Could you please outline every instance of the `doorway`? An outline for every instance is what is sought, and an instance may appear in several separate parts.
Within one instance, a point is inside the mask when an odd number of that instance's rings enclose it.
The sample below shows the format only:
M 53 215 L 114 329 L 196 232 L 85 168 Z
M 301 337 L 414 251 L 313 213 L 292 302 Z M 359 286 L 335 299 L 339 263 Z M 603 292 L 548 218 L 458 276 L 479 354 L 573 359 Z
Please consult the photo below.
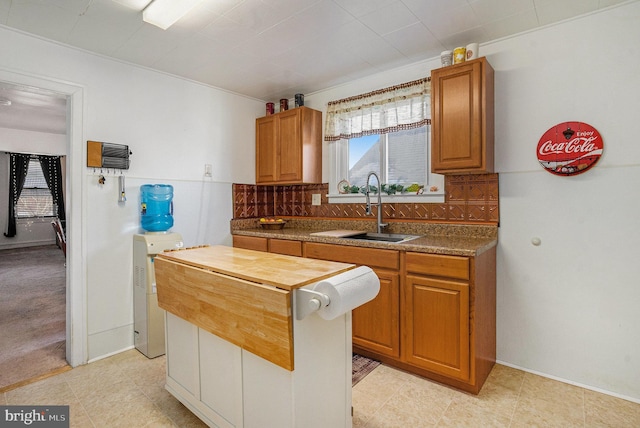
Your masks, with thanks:
M 65 323 L 66 327 L 65 338 L 65 353 L 67 362 L 73 367 L 87 363 L 86 292 L 86 267 L 82 262 L 85 250 L 82 244 L 84 240 L 83 223 L 83 206 L 85 199 L 83 181 L 83 161 L 85 153 L 82 142 L 83 128 L 82 120 L 84 91 L 83 87 L 55 80 L 8 71 L 0 69 L 0 83 L 22 87 L 36 89 L 66 98 L 66 135 L 65 140 L 66 168 L 65 191 L 67 254 L 65 270 L 66 286 Z
M 66 279 L 64 253 L 54 244 L 0 250 L 0 326 L 0 336 L 3 349 L 0 355 L 0 391 L 8 390 L 21 385 L 68 369 L 65 354 L 66 331 L 65 327 L 66 309 Z
M 67 96 L 40 89 L 0 82 L 0 147 L 3 151 L 0 155 L 0 184 L 3 233 L 0 237 L 0 333 L 3 351 L 0 355 L 0 391 L 55 373 L 68 367 L 65 354 L 66 344 L 66 281 L 65 254 L 57 245 L 57 235 L 52 225 L 62 225 L 65 221 L 64 200 L 66 196 L 64 181 L 65 173 L 64 168 L 67 151 Z M 11 202 L 17 189 L 20 195 L 15 206 Z

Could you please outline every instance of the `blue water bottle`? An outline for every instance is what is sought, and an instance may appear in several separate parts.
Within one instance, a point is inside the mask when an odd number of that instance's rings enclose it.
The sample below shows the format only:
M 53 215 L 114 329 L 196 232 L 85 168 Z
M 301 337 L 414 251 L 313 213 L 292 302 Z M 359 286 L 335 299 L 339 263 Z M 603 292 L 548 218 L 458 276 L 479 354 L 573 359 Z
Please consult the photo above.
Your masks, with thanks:
M 152 232 L 163 232 L 169 230 L 173 225 L 173 186 L 164 184 L 146 184 L 141 186 L 141 226 L 145 231 Z

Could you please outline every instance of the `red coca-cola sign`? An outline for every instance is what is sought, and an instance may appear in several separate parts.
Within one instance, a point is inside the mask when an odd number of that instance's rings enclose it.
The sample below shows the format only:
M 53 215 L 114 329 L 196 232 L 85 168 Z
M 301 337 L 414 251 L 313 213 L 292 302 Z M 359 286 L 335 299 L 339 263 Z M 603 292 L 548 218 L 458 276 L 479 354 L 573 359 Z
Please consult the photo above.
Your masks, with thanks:
M 603 153 L 603 144 L 602 137 L 596 129 L 588 124 L 580 122 L 565 122 L 557 125 L 545 132 L 539 141 L 537 148 L 537 156 L 540 163 L 547 171 L 557 175 L 565 176 L 583 173 L 595 165 Z

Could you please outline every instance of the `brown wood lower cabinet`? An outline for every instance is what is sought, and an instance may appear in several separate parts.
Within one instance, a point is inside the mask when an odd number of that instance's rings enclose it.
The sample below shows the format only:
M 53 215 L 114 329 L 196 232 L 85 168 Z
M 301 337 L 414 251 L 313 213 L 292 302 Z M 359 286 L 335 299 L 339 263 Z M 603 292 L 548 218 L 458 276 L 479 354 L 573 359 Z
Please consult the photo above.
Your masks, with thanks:
M 272 239 L 252 238 L 257 240 L 236 240 L 234 235 L 234 246 L 253 249 L 260 248 L 296 253 L 299 247 L 305 257 L 371 266 L 380 279 L 380 292 L 375 299 L 355 309 L 352 314 L 353 351 L 388 364 L 475 394 L 479 392 L 495 363 L 496 351 L 496 246 L 474 257 L 456 256 L 348 246 L 310 242 L 297 242 L 301 247 L 281 242 L 271 246 Z
M 400 358 L 400 325 L 399 321 L 400 281 L 400 256 L 398 251 L 390 250 L 366 248 L 307 242 L 304 246 L 305 257 L 365 265 L 372 268 L 380 280 L 380 290 L 376 298 L 352 311 L 352 339 L 355 346 L 363 347 L 377 354 L 395 358 Z
M 475 394 L 479 392 L 495 363 L 496 351 L 496 324 L 495 320 L 496 304 L 496 246 L 474 257 L 451 256 L 410 252 L 405 253 L 404 284 L 402 288 L 404 292 L 403 329 L 405 341 L 401 343 L 401 367 L 415 370 L 419 374 Z

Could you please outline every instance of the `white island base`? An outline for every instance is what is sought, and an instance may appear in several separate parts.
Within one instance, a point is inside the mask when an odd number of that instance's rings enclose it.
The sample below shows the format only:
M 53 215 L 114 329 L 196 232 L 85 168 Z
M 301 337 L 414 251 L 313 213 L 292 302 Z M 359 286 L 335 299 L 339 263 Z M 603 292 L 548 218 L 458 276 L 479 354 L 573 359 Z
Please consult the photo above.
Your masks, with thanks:
M 211 427 L 276 428 L 348 428 L 352 426 L 351 390 L 352 334 L 351 308 L 361 301 L 373 298 L 379 289 L 379 280 L 369 268 L 358 268 L 354 265 L 219 246 L 213 246 L 160 254 L 154 259 L 159 306 L 165 310 L 166 332 L 167 390 Z M 356 298 L 346 305 L 336 287 Z M 317 286 L 334 297 L 317 292 Z
M 294 320 L 293 333 L 295 370 L 290 371 L 278 366 L 167 312 L 166 316 L 167 372 L 166 389 L 210 427 L 275 428 L 336 428 L 352 426 L 351 393 L 352 353 L 350 312 L 330 321 L 324 320 L 314 313 L 301 320 Z

